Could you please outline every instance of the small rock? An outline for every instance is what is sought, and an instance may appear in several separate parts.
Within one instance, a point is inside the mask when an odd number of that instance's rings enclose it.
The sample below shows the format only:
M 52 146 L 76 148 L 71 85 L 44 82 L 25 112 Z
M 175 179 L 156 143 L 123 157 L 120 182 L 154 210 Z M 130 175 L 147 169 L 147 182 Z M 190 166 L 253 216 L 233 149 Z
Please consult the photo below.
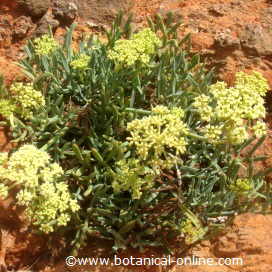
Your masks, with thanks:
M 12 34 L 10 28 L 1 27 L 0 25 L 0 47 L 2 47 L 6 48 L 10 47 L 10 46 L 12 42 L 12 37 L 11 39 Z
M 230 3 L 233 9 L 234 8 L 236 7 L 237 9 L 237 6 L 241 6 L 245 3 L 244 2 L 243 0 L 235 0 Z
M 73 2 L 62 0 L 54 0 L 53 3 L 52 13 L 55 18 L 62 24 L 65 25 L 69 25 L 74 21 L 78 14 L 78 9 L 77 5 Z
M 214 43 L 214 38 L 211 34 L 202 32 L 194 34 L 191 34 L 192 45 L 195 50 L 200 51 L 201 51 L 202 54 L 206 49 L 206 52 L 208 52 L 208 50 L 212 50 Z
M 54 19 L 52 14 L 49 10 L 41 19 L 38 23 L 37 27 L 33 35 L 34 36 L 36 37 L 41 36 L 49 32 L 50 30 L 51 29 L 53 33 L 54 33 L 59 25 L 59 22 L 55 19 Z
M 76 0 L 72 0 L 77 4 L 79 17 L 85 21 L 91 20 L 92 22 L 96 23 L 100 23 L 106 25 L 111 25 L 112 22 L 118 13 L 119 11 L 123 11 L 125 15 L 125 18 L 132 11 L 132 7 L 134 6 L 136 1 L 128 0 Z
M 24 16 L 19 16 L 15 21 L 13 25 L 13 38 L 16 40 L 25 38 L 28 34 L 29 30 L 34 26 L 30 17 Z
M 257 24 L 251 24 L 245 26 L 244 30 L 240 33 L 240 37 L 243 49 L 246 50 L 248 54 L 255 56 L 271 56 L 272 54 L 272 32 L 270 28 L 266 29 L 261 26 Z
M 98 24 L 91 21 L 87 21 L 86 24 L 88 27 L 89 28 L 92 30 L 99 31 L 104 31 L 106 28 L 106 26 L 102 24 Z
M 191 11 L 192 12 L 188 14 L 188 17 L 195 20 L 204 20 L 208 19 L 208 16 L 204 13 L 203 12 L 201 9 L 195 9 Z
M 38 18 L 42 17 L 47 11 L 49 9 L 50 5 L 50 0 L 17 0 L 17 2 L 21 8 L 25 9 L 31 17 Z
M 215 46 L 217 46 L 221 48 L 235 49 L 239 49 L 240 47 L 240 40 L 232 35 L 230 31 L 231 30 L 224 30 L 226 31 L 218 32 L 215 36 Z
M 207 10 L 213 15 L 216 16 L 222 16 L 226 15 L 228 11 L 225 5 L 221 4 L 217 4 L 215 5 L 214 5 Z

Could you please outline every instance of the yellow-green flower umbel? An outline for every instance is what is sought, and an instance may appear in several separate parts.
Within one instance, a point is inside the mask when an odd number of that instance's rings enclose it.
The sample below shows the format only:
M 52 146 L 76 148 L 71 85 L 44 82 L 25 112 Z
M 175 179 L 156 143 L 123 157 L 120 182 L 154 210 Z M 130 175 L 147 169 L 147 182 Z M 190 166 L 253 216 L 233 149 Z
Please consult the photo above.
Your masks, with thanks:
M 11 115 L 15 112 L 16 108 L 16 106 L 12 100 L 6 99 L 0 99 L 0 113 L 5 119 L 9 119 Z
M 185 238 L 185 243 L 188 245 L 192 244 L 202 238 L 205 234 L 205 230 L 200 226 L 196 227 L 193 222 L 189 219 L 184 220 L 180 226 L 180 231 L 184 234 Z
M 113 179 L 112 186 L 115 192 L 126 191 L 131 191 L 133 199 L 139 199 L 144 191 L 150 189 L 154 184 L 155 178 L 165 169 L 170 169 L 176 164 L 180 163 L 179 155 L 185 153 L 187 144 L 185 137 L 189 131 L 186 125 L 182 120 L 184 116 L 184 111 L 180 108 L 175 107 L 171 109 L 164 106 L 156 106 L 151 110 L 151 114 L 141 119 L 136 119 L 127 124 L 127 129 L 131 136 L 127 138 L 131 148 L 136 150 L 136 158 L 131 158 L 120 160 L 116 165 L 116 172 L 112 174 Z
M 34 42 L 34 48 L 37 55 L 43 56 L 47 56 L 52 53 L 59 48 L 59 45 L 54 38 L 47 34 L 35 39 Z
M 71 61 L 71 63 L 70 64 L 73 69 L 83 71 L 87 69 L 88 69 L 88 65 L 91 58 L 91 57 L 85 54 L 82 54 L 78 56 L 75 60 Z
M 57 163 L 51 163 L 51 158 L 46 152 L 39 149 L 32 145 L 24 145 L 15 152 L 8 158 L 5 152 L 0 167 L 0 195 L 3 197 L 7 196 L 7 189 L 15 185 L 20 189 L 16 196 L 18 204 L 26 207 L 26 214 L 31 222 L 39 227 L 40 230 L 47 233 L 54 231 L 57 227 L 66 225 L 70 220 L 72 213 L 80 209 L 76 200 L 72 198 L 66 183 L 60 180 L 63 174 L 62 168 Z
M 252 128 L 254 133 L 258 138 L 261 137 L 267 133 L 267 129 L 266 124 L 262 121 L 258 120 L 254 126 Z
M 148 64 L 150 60 L 150 56 L 155 53 L 157 47 L 160 46 L 161 42 L 154 32 L 150 28 L 146 28 L 136 34 L 134 34 L 130 40 L 121 39 L 115 42 L 114 48 L 108 52 L 108 57 L 116 62 L 116 63 L 125 65 L 126 66 L 132 66 L 137 62 L 145 64 Z
M 178 155 L 183 154 L 186 150 L 186 142 L 185 137 L 188 131 L 186 124 L 182 120 L 184 113 L 182 109 L 176 107 L 169 109 L 164 106 L 157 106 L 152 109 L 151 115 L 143 118 L 134 120 L 127 125 L 127 129 L 131 135 L 128 139 L 131 145 L 135 146 L 137 154 L 142 160 L 148 160 L 151 166 L 160 169 L 168 169 L 174 166 L 177 160 Z
M 247 178 L 238 178 L 238 179 L 232 182 L 229 186 L 230 190 L 233 192 L 234 192 L 239 195 L 243 195 L 248 193 L 254 189 L 252 188 L 254 188 L 251 180 Z
M 247 126 L 251 126 L 252 122 L 256 124 L 252 127 L 252 129 L 256 136 L 260 137 L 265 134 L 265 124 L 260 120 L 265 117 L 264 97 L 263 97 L 268 89 L 268 84 L 264 77 L 259 72 L 254 72 L 250 75 L 239 71 L 236 76 L 235 86 L 228 88 L 225 82 L 218 82 L 210 86 L 209 93 L 198 96 L 193 104 L 198 111 L 202 121 L 208 124 L 201 129 L 210 142 L 215 144 L 226 143 L 235 145 L 240 144 L 249 138 L 249 135 L 247 131 Z
M 21 83 L 17 82 L 19 83 L 15 83 L 10 87 L 11 99 L 11 103 L 17 107 L 14 108 L 16 108 L 15 112 L 25 119 L 28 119 L 32 117 L 34 111 L 39 109 L 40 107 L 45 105 L 45 100 L 43 96 L 39 91 L 35 90 L 32 84 L 30 83 L 25 84 Z
M 117 172 L 113 176 L 113 180 L 112 186 L 115 192 L 125 191 L 130 190 L 132 193 L 132 199 L 140 199 L 143 190 L 147 190 L 151 188 L 153 184 L 156 175 L 154 171 L 146 166 L 142 165 L 141 161 L 137 159 L 129 159 L 127 160 L 122 160 L 117 163 Z

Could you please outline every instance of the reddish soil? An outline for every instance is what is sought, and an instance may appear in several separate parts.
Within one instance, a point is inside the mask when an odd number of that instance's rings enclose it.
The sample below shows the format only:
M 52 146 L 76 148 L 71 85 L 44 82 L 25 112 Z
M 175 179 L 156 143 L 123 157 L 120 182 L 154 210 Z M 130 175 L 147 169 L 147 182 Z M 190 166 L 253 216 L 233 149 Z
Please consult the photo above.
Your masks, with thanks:
M 225 231 L 226 232 L 214 240 L 208 241 L 204 241 L 198 245 L 192 248 L 185 255 L 175 255 L 176 258 L 194 257 L 201 258 L 212 258 L 214 262 L 214 266 L 206 265 L 189 265 L 183 266 L 179 265 L 163 266 L 136 266 L 86 265 L 66 266 L 65 259 L 69 254 L 66 255 L 52 263 L 49 258 L 45 258 L 39 266 L 47 272 L 61 272 L 65 271 L 76 272 L 92 271 L 99 272 L 164 272 L 231 272 L 235 271 L 240 272 L 270 272 L 272 267 L 272 235 L 270 230 L 272 223 L 272 216 L 245 214 L 236 217 L 232 227 Z M 107 242 L 99 241 L 90 241 L 89 246 L 82 250 L 77 258 L 83 258 L 87 257 L 94 258 L 111 258 L 107 253 L 111 250 Z M 121 254 L 115 254 L 120 258 L 130 258 L 131 256 L 135 258 L 161 258 L 165 256 L 160 251 L 148 249 L 145 253 L 141 253 L 133 248 Z M 220 265 L 215 264 L 221 257 L 228 261 L 228 258 L 239 259 L 239 263 Z M 113 257 L 111 259 L 113 262 Z
M 19 68 L 14 63 L 20 56 L 21 48 L 21 42 L 14 43 L 12 39 L 12 33 L 13 29 L 12 27 L 16 19 L 17 18 L 22 15 L 19 9 L 17 9 L 16 3 L 13 1 L 5 0 L 1 0 L 0 5 L 0 73 L 4 75 L 6 84 L 9 84 L 18 77 L 21 78 L 22 74 Z
M 130 1 L 126 0 L 118 1 L 114 1 L 110 4 L 105 0 L 103 8 L 98 5 L 93 14 L 91 8 L 80 11 L 83 17 L 79 19 L 81 23 L 91 22 L 97 24 L 107 25 L 111 22 L 112 18 L 109 14 L 115 14 L 117 9 L 121 7 L 134 13 L 134 19 L 135 23 L 141 25 L 146 24 L 145 19 L 147 15 L 152 17 L 155 13 L 159 13 L 163 16 L 170 11 L 183 20 L 183 25 L 180 30 L 180 35 L 191 32 L 193 49 L 205 57 L 211 67 L 216 67 L 220 78 L 232 83 L 235 72 L 240 71 L 259 70 L 266 76 L 272 87 L 272 38 L 270 24 L 272 20 L 272 4 L 265 0 L 253 0 L 249 1 L 235 0 L 220 1 L 216 0 L 138 0 Z M 1 71 L 5 74 L 8 82 L 20 74 L 19 69 L 11 63 L 22 56 L 21 46 L 29 36 L 15 42 L 12 39 L 12 34 L 16 25 L 15 22 L 22 14 L 22 10 L 18 8 L 15 1 L 1 0 L 0 7 L 0 68 L 7 67 Z M 89 0 L 78 0 L 81 7 L 93 7 L 95 1 Z M 82 33 L 88 31 L 87 27 L 82 26 L 77 30 Z
M 233 82 L 235 71 L 260 70 L 269 81 L 272 87 L 272 59 L 271 32 L 270 25 L 272 18 L 272 6 L 270 2 L 265 0 L 254 0 L 250 1 L 236 0 L 188 0 L 184 1 L 178 0 L 136 0 L 133 10 L 136 15 L 136 22 L 143 22 L 146 15 L 151 16 L 156 13 L 160 13 L 163 17 L 169 10 L 177 16 L 182 18 L 184 24 L 180 31 L 181 35 L 190 32 L 192 35 L 192 45 L 195 50 L 205 56 L 213 68 L 215 65 L 221 78 L 229 82 Z M 264 39 L 266 35 L 270 38 Z M 265 43 L 269 43 L 268 47 Z M 247 27 L 250 27 L 248 31 Z
M 97 1 L 89 0 L 77 0 L 81 7 L 93 7 L 88 10 L 81 8 L 81 15 L 79 27 L 75 35 L 75 39 L 79 39 L 82 34 L 90 31 L 86 22 L 101 25 L 109 24 L 117 8 L 122 7 L 133 12 L 135 16 L 134 21 L 136 25 L 146 25 L 145 17 L 159 13 L 163 16 L 169 11 L 174 12 L 176 18 L 182 17 L 184 23 L 180 30 L 180 35 L 187 33 L 192 33 L 192 48 L 204 57 L 211 68 L 215 66 L 220 78 L 232 83 L 236 71 L 242 71 L 259 70 L 268 80 L 272 87 L 272 35 L 271 31 L 272 13 L 272 1 L 260 0 L 131 0 L 113 1 L 104 0 L 96 6 Z M 22 269 L 26 270 L 59 272 L 66 271 L 124 271 L 155 272 L 159 271 L 188 272 L 226 272 L 230 271 L 251 272 L 272 272 L 272 237 L 271 233 L 272 217 L 252 214 L 241 215 L 236 218 L 232 227 L 223 235 L 212 241 L 205 241 L 187 253 L 195 256 L 215 258 L 240 257 L 245 261 L 242 266 L 204 266 L 142 267 L 107 267 L 103 266 L 89 267 L 66 267 L 64 258 L 52 259 L 52 250 L 45 249 L 45 237 L 30 234 L 28 227 L 23 223 L 21 211 L 16 210 L 12 205 L 12 198 L 4 202 L 0 202 L 0 267 L 6 264 L 9 270 L 15 270 Z M 18 26 L 18 18 L 23 15 L 27 16 L 18 7 L 15 0 L 0 0 L 0 72 L 5 76 L 5 80 L 8 85 L 15 80 L 23 78 L 22 72 L 14 62 L 21 58 L 23 54 L 22 48 L 32 31 L 27 32 L 25 36 L 14 40 L 14 32 Z M 268 160 L 255 166 L 259 169 L 265 169 L 272 166 L 272 93 L 267 98 L 267 107 L 271 113 L 267 115 L 266 121 L 270 130 L 266 141 L 257 152 L 258 155 L 263 154 L 268 155 Z M 106 254 L 109 245 L 102 242 L 90 242 L 90 246 L 81 251 L 81 256 L 95 257 Z M 12 147 L 7 132 L 1 127 L 0 132 L 0 151 L 9 151 Z M 137 250 L 130 250 L 124 253 L 123 257 L 128 256 L 140 257 L 161 256 L 160 252 L 150 250 L 142 255 Z M 58 37 L 65 31 L 59 27 L 56 33 Z

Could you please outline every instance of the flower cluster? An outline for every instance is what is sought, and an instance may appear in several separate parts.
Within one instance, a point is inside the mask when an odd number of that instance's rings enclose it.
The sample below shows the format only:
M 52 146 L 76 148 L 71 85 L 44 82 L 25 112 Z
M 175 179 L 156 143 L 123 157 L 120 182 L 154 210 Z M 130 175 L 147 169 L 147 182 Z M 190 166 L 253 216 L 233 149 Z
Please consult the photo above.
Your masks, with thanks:
M 82 54 L 78 56 L 75 60 L 71 61 L 70 65 L 71 65 L 72 68 L 76 70 L 80 70 L 82 71 L 87 69 L 88 67 L 89 62 L 91 57 L 85 54 Z
M 33 40 L 36 54 L 42 56 L 46 56 L 50 54 L 59 48 L 59 44 L 55 41 L 55 39 L 47 34 Z
M 27 119 L 31 118 L 33 115 L 33 111 L 34 111 L 45 105 L 45 100 L 42 94 L 34 89 L 32 84 L 14 83 L 10 88 L 11 97 L 9 101 L 10 105 L 12 105 L 13 106 L 9 109 L 19 114 L 22 118 Z
M 174 107 L 172 110 L 164 106 L 156 106 L 152 111 L 150 116 L 134 120 L 127 125 L 127 129 L 131 135 L 128 139 L 131 145 L 135 146 L 137 155 L 143 160 L 148 160 L 153 167 L 170 169 L 176 162 L 178 155 L 183 154 L 186 150 L 186 141 L 184 137 L 188 132 L 186 125 L 182 120 L 184 113 L 182 109 Z
M 14 104 L 11 100 L 5 99 L 0 99 L 0 113 L 5 119 L 9 119 L 10 116 L 14 113 L 16 109 L 16 105 L 14 105 Z
M 208 96 L 203 94 L 195 98 L 195 100 L 193 104 L 198 110 L 201 118 L 203 121 L 207 121 L 207 122 L 211 121 L 211 119 L 213 115 L 213 110 L 211 106 L 209 105 L 211 102 L 211 98 Z
M 235 85 L 243 87 L 243 86 L 247 86 L 253 91 L 261 96 L 265 96 L 266 93 L 269 87 L 267 82 L 264 78 L 261 73 L 253 70 L 251 75 L 240 72 L 236 73 L 236 78 Z
M 247 123 L 252 122 L 257 123 L 251 128 L 257 137 L 260 137 L 266 133 L 265 124 L 260 119 L 265 117 L 264 97 L 263 97 L 268 89 L 268 85 L 266 81 L 259 72 L 254 72 L 251 76 L 240 71 L 236 76 L 235 86 L 228 88 L 225 82 L 218 82 L 210 86 L 208 95 L 202 94 L 195 99 L 194 105 L 197 109 L 202 120 L 209 123 L 201 130 L 204 134 L 211 142 L 216 144 L 220 143 L 239 144 L 248 139 L 249 135 L 246 128 Z
M 266 134 L 266 125 L 263 121 L 259 121 L 259 119 L 255 124 L 253 127 L 252 125 L 252 129 L 254 133 L 258 138 Z
M 246 178 L 239 178 L 233 182 L 229 185 L 229 187 L 231 191 L 236 193 L 240 195 L 246 194 L 251 191 L 253 190 L 253 185 L 251 180 Z
M 160 46 L 161 43 L 159 38 L 156 35 L 150 28 L 146 28 L 136 34 L 134 34 L 130 40 L 126 40 L 122 39 L 116 41 L 114 48 L 108 52 L 108 57 L 118 63 L 128 66 L 134 65 L 138 61 L 141 63 L 145 64 L 149 63 L 150 59 L 150 55 L 154 54 L 156 47 Z
M 27 207 L 26 211 L 26 215 L 33 221 L 33 225 L 37 225 L 42 232 L 48 233 L 54 231 L 54 228 L 61 226 L 66 226 L 69 221 L 71 216 L 70 213 L 79 210 L 79 207 L 76 200 L 72 199 L 68 189 L 68 185 L 63 182 L 45 182 L 40 185 L 39 190 L 27 189 L 22 190 L 17 194 L 18 204 L 19 204 Z M 55 172 L 54 175 L 57 177 Z
M 142 165 L 140 160 L 136 159 L 129 159 L 127 160 L 122 160 L 117 163 L 117 173 L 115 173 L 113 177 L 114 179 L 112 186 L 115 192 L 119 192 L 123 190 L 130 190 L 132 193 L 132 199 L 139 199 L 142 194 L 141 189 L 148 189 L 152 187 L 154 181 L 155 175 L 154 171 Z
M 185 243 L 188 245 L 192 244 L 204 236 L 205 232 L 205 231 L 203 228 L 195 226 L 190 219 L 186 219 L 185 222 L 184 220 L 180 226 L 180 230 L 185 236 Z
M 76 211 L 80 208 L 76 200 L 72 199 L 66 183 L 60 181 L 60 179 L 63 174 L 63 170 L 58 164 L 50 162 L 50 156 L 45 152 L 32 145 L 25 145 L 11 155 L 7 162 L 0 166 L 0 179 L 8 186 L 15 185 L 19 186 L 20 190 L 17 194 L 17 198 L 18 204 L 26 207 L 26 214 L 33 223 L 33 224 L 38 226 L 41 231 L 48 233 L 54 231 L 54 228 L 66 225 L 70 219 L 71 213 Z
M 169 109 L 164 106 L 157 106 L 151 110 L 151 115 L 143 118 L 134 120 L 127 125 L 127 129 L 131 135 L 128 140 L 131 147 L 135 147 L 136 153 L 138 159 L 133 159 L 123 160 L 118 163 L 118 172 L 114 176 L 113 186 L 115 191 L 126 190 L 130 189 L 133 194 L 133 198 L 139 198 L 141 195 L 140 189 L 144 189 L 148 188 L 152 185 L 156 175 L 158 175 L 162 169 L 171 169 L 179 161 L 178 156 L 186 152 L 186 142 L 185 137 L 188 132 L 188 129 L 182 120 L 184 113 L 182 109 L 176 108 Z

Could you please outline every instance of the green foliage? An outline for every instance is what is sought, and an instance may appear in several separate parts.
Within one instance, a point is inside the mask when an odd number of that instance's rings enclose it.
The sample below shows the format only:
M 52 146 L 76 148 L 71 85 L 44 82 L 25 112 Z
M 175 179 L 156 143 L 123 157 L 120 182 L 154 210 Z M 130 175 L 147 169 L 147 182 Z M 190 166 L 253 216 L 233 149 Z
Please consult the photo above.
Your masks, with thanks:
M 132 33 L 130 25 L 131 17 L 124 23 L 121 14 L 116 19 L 110 31 L 106 32 L 107 42 L 102 42 L 94 36 L 80 43 L 78 53 L 72 49 L 72 34 L 75 24 L 68 30 L 63 45 L 56 46 L 47 54 L 41 54 L 35 50 L 35 43 L 30 41 L 26 49 L 27 57 L 19 63 L 36 89 L 42 91 L 45 98 L 45 105 L 29 121 L 15 118 L 11 125 L 15 141 L 31 143 L 50 154 L 53 160 L 61 165 L 65 174 L 65 180 L 80 205 L 80 209 L 72 219 L 70 230 L 76 233 L 71 243 L 76 252 L 81 247 L 85 245 L 88 237 L 97 236 L 114 241 L 113 249 L 117 250 L 129 246 L 142 248 L 149 246 L 169 245 L 169 241 L 183 237 L 184 246 L 195 242 L 213 233 L 219 227 L 225 226 L 236 213 L 257 210 L 255 203 L 260 202 L 271 204 L 271 190 L 264 177 L 271 169 L 257 173 L 253 171 L 253 162 L 264 158 L 254 157 L 254 152 L 264 140 L 264 136 L 257 140 L 252 138 L 237 144 L 227 143 L 213 144 L 201 129 L 210 123 L 202 118 L 195 106 L 198 97 L 209 92 L 212 81 L 212 71 L 207 72 L 199 57 L 190 52 L 190 37 L 186 36 L 181 41 L 177 36 L 177 30 L 180 24 L 173 24 L 171 14 L 164 21 L 158 15 L 154 21 L 148 20 L 149 26 L 148 32 L 153 41 L 161 40 L 138 50 L 129 42 L 133 52 L 137 54 L 135 63 L 127 60 L 128 55 L 123 54 L 124 66 L 113 53 L 121 52 L 120 42 L 124 43 L 138 39 L 142 32 Z M 226 222 L 215 223 L 219 216 L 226 216 Z M 239 83 L 243 89 L 243 80 L 252 82 L 252 78 L 246 80 L 240 78 Z M 245 156 L 240 154 L 251 144 Z M 250 186 L 245 186 L 244 180 L 250 180 Z M 242 178 L 239 174 L 241 169 L 245 170 Z M 211 110 L 215 110 L 215 103 L 211 103 Z

